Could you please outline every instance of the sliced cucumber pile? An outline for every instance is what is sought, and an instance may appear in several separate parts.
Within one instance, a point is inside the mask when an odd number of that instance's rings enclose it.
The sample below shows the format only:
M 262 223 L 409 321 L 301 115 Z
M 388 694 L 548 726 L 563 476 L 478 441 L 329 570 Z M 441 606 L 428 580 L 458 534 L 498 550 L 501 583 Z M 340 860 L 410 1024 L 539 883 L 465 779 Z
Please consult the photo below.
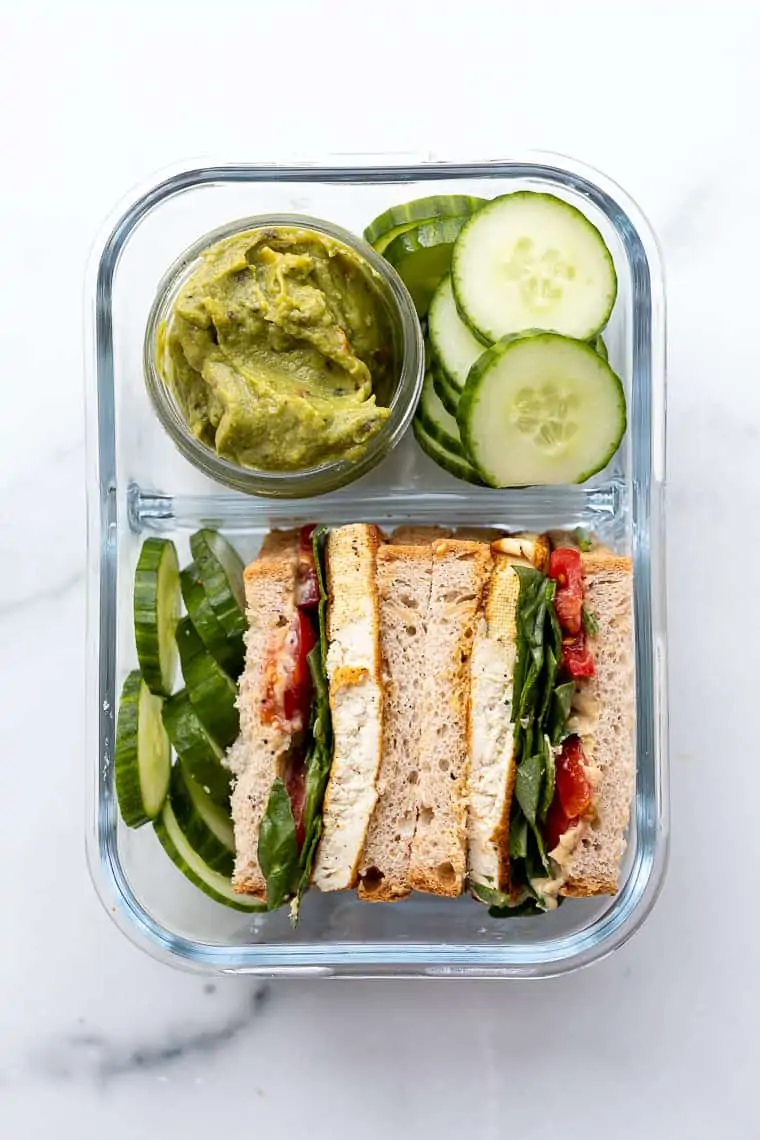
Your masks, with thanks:
M 519 190 L 474 207 L 462 215 L 441 208 L 436 218 L 429 214 L 438 199 L 420 199 L 381 216 L 365 231 L 374 240 L 390 239 L 380 247 L 408 285 L 428 335 L 427 372 L 414 422 L 414 434 L 422 450 L 445 471 L 467 481 L 498 487 L 582 482 L 606 467 L 620 445 L 626 428 L 626 406 L 622 383 L 610 365 L 603 333 L 616 301 L 617 281 L 612 257 L 599 231 L 581 211 L 551 194 Z
M 169 788 L 171 756 L 169 741 L 162 722 L 162 699 L 151 693 L 139 670 L 134 670 L 127 677 L 123 686 L 119 708 L 114 755 L 115 785 L 121 816 L 128 827 L 137 828 L 155 818 L 160 813 Z
M 114 762 L 116 792 L 123 820 L 130 828 L 152 821 L 162 845 L 176 866 L 200 889 L 220 903 L 247 911 L 263 908 L 234 895 L 230 881 L 234 860 L 234 838 L 229 806 L 231 774 L 223 762 L 225 752 L 239 734 L 236 680 L 244 665 L 245 607 L 242 560 L 220 534 L 205 527 L 189 539 L 194 561 L 180 572 L 175 547 L 168 540 L 150 537 L 144 542 L 137 565 L 134 587 L 134 628 L 139 667 L 125 681 L 119 710 Z M 186 687 L 173 693 L 179 658 Z M 180 617 L 180 595 L 188 612 Z M 172 747 L 177 759 L 172 766 Z
M 592 345 L 548 332 L 514 337 L 498 343 L 482 355 L 471 371 L 456 414 L 466 452 L 491 486 L 500 487 L 539 484 L 581 483 L 604 467 L 618 448 L 626 428 L 626 405 L 621 381 Z

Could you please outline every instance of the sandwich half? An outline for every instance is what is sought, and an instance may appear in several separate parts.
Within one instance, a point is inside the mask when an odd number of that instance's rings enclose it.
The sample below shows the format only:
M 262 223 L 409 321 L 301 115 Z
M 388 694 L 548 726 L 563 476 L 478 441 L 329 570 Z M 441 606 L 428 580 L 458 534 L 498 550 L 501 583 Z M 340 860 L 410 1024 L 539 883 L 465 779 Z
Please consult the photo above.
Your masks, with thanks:
M 492 907 L 492 913 L 534 912 L 556 907 L 558 897 L 615 893 L 632 799 L 635 760 L 633 725 L 634 696 L 631 562 L 599 547 L 584 552 L 569 541 L 549 552 L 544 539 L 508 538 L 493 543 L 495 567 L 473 657 L 472 764 L 469 819 L 470 886 L 474 894 Z M 509 729 L 493 711 L 500 705 L 509 708 Z

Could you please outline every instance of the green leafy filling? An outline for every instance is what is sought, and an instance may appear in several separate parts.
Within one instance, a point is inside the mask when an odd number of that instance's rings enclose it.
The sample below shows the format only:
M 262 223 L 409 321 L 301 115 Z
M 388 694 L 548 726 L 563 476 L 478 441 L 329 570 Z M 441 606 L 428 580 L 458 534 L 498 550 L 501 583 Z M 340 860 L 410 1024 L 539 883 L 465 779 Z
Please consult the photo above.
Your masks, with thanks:
M 551 875 L 552 869 L 544 844 L 543 825 L 554 796 L 556 772 L 553 750 L 564 738 L 575 684 L 558 680 L 562 651 L 562 634 L 554 607 L 556 583 L 532 567 L 515 566 L 520 582 L 516 621 L 517 632 L 513 698 L 514 746 L 517 768 L 509 829 L 510 895 L 479 884 L 471 884 L 473 893 L 488 906 L 492 917 L 508 917 L 541 913 L 549 908 L 547 903 L 531 881 Z
M 333 737 L 326 666 L 327 644 L 326 616 L 327 602 L 324 566 L 324 538 L 328 528 L 320 527 L 313 532 L 313 550 L 319 590 L 318 621 L 318 640 L 307 659 L 313 684 L 312 707 L 309 734 L 310 742 L 305 762 L 305 786 L 303 816 L 303 840 L 299 853 L 295 824 L 290 801 L 284 782 L 279 777 L 274 781 L 259 832 L 258 858 L 266 880 L 268 910 L 274 910 L 291 900 L 291 920 L 296 924 L 301 900 L 309 885 L 314 856 L 322 828 L 322 807 L 332 760 Z

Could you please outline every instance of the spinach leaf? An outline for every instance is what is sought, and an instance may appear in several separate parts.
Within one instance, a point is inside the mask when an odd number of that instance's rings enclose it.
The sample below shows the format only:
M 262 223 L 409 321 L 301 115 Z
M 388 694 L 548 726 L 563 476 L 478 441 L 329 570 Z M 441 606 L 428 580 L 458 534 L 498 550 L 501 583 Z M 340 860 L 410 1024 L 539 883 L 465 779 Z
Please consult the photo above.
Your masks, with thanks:
M 529 834 L 528 851 L 525 861 L 525 872 L 528 880 L 551 874 L 551 868 L 544 844 L 540 829 L 537 825 L 533 825 Z
M 512 814 L 509 832 L 509 850 L 510 860 L 524 859 L 527 853 L 528 822 L 518 807 Z
M 555 757 L 548 736 L 544 736 L 545 780 L 539 807 L 539 817 L 542 822 L 544 821 L 554 796 L 556 780 L 556 768 Z
M 493 907 L 509 908 L 512 904 L 510 895 L 499 890 L 476 882 L 470 881 L 469 886 L 471 891 L 479 901 Z
M 322 831 L 322 808 L 333 757 L 333 737 L 326 666 L 327 644 L 327 623 L 326 619 L 327 597 L 324 568 L 324 537 L 329 528 L 319 527 L 313 532 L 313 550 L 320 598 L 318 608 L 319 637 L 307 659 L 313 684 L 311 731 L 312 742 L 306 761 L 304 806 L 303 813 L 303 842 L 300 855 L 297 894 L 291 909 L 291 921 L 297 922 L 301 899 L 309 887 L 314 856 Z
M 575 689 L 574 681 L 568 681 L 556 687 L 552 695 L 548 726 L 548 734 L 552 745 L 557 746 L 564 735 L 566 723 L 570 713 L 571 704 Z
M 489 917 L 500 918 L 517 917 L 537 914 L 542 910 L 533 894 L 528 887 L 514 894 L 508 894 L 481 884 L 470 883 L 470 888 L 473 894 L 482 902 L 489 905 Z
M 282 905 L 295 891 L 298 877 L 299 857 L 295 825 L 289 796 L 283 780 L 279 777 L 273 782 L 268 802 L 260 827 L 257 852 L 260 865 L 266 880 L 267 908 L 272 911 Z
M 523 761 L 518 767 L 515 782 L 514 794 L 521 809 L 528 822 L 532 825 L 536 824 L 537 817 L 545 771 L 545 757 L 542 752 L 538 752 Z
M 576 527 L 574 531 L 574 537 L 579 549 L 583 552 L 589 552 L 593 547 L 593 543 L 588 531 L 580 527 Z
M 588 636 L 597 636 L 599 631 L 599 625 L 596 616 L 584 606 L 582 609 L 582 621 L 583 629 Z

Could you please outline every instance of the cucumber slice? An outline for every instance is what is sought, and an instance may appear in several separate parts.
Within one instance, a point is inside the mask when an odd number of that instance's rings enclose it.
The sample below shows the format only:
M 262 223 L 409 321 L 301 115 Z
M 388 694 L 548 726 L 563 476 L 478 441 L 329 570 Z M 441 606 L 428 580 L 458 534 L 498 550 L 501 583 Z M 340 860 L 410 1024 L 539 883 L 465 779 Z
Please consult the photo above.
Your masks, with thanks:
M 429 304 L 436 287 L 449 270 L 455 241 L 468 219 L 467 215 L 423 223 L 395 238 L 383 253 L 386 259 L 394 266 L 409 290 L 418 313 L 421 317 L 427 312 Z
M 201 722 L 213 738 L 224 748 L 228 747 L 239 734 L 239 715 L 235 704 L 237 691 L 235 683 L 205 648 L 189 618 L 182 618 L 177 627 L 177 640 L 185 683 L 190 701 Z
M 526 329 L 553 331 L 582 340 L 592 340 L 609 319 L 616 298 L 617 280 L 611 255 L 597 228 L 576 208 L 551 195 L 524 190 L 495 199 L 467 221 L 456 244 L 452 261 L 452 282 L 458 312 L 479 338 L 491 342 Z
M 451 385 L 437 361 L 433 360 L 430 368 L 434 390 L 444 408 L 451 416 L 456 417 L 461 393 Z
M 202 529 L 190 537 L 190 547 L 200 580 L 216 616 L 229 637 L 243 634 L 246 629 L 244 586 L 243 582 L 244 564 L 232 546 L 216 530 Z
M 244 646 L 242 636 L 238 635 L 228 638 L 210 603 L 194 562 L 180 572 L 180 587 L 185 606 L 193 626 L 209 652 L 232 677 L 238 677 L 242 671 L 244 660 Z
M 457 478 L 473 484 L 483 485 L 483 480 L 473 466 L 464 458 L 455 454 L 444 447 L 427 433 L 417 417 L 413 421 L 413 433 L 420 447 L 427 456 L 441 468 Z
M 171 755 L 169 740 L 162 724 L 162 699 L 151 693 L 139 670 L 133 670 L 126 678 L 122 691 L 119 709 L 114 753 L 115 783 L 120 812 L 126 825 L 136 829 L 158 816 L 165 801 L 169 786 Z
M 461 398 L 457 417 L 465 450 L 489 484 L 496 487 L 580 483 L 605 467 L 619 446 L 626 428 L 626 404 L 621 380 L 589 344 L 552 333 L 534 333 L 507 339 L 486 351 L 472 369 Z
M 428 436 L 440 443 L 442 447 L 456 455 L 464 457 L 456 418 L 448 411 L 435 391 L 432 374 L 428 372 L 424 379 L 420 401 L 416 413 L 422 427 Z
M 223 750 L 205 729 L 189 699 L 187 691 L 183 689 L 167 700 L 163 708 L 163 723 L 175 752 L 189 773 L 218 805 L 226 807 L 229 797 L 231 775 L 221 762 L 224 754 Z
M 364 230 L 364 239 L 373 246 L 378 253 L 382 253 L 395 238 L 423 222 L 429 222 L 438 218 L 466 216 L 478 210 L 488 200 L 475 197 L 459 195 L 426 197 L 393 207 L 378 216 Z
M 437 360 L 449 383 L 460 392 L 464 387 L 471 367 L 487 347 L 479 341 L 460 317 L 455 304 L 450 274 L 448 274 L 437 287 L 430 304 L 428 315 L 428 327 L 429 337 Z
M 226 906 L 243 911 L 264 911 L 267 907 L 257 900 L 249 900 L 233 891 L 229 877 L 211 868 L 201 856 L 192 847 L 179 825 L 171 801 L 167 801 L 160 816 L 154 823 L 155 832 L 166 853 L 179 870 L 197 887 L 214 900 Z
M 135 573 L 133 605 L 135 637 L 138 660 L 144 680 L 153 694 L 167 696 L 171 693 L 177 669 L 177 649 L 175 639 L 175 630 L 180 610 L 179 568 L 175 546 L 170 540 L 151 537 L 143 543 Z
M 234 863 L 234 833 L 229 813 L 215 803 L 186 771 L 181 762 L 174 765 L 171 776 L 170 793 L 171 804 L 178 824 L 186 839 L 195 852 L 215 871 L 228 876 L 232 875 Z

